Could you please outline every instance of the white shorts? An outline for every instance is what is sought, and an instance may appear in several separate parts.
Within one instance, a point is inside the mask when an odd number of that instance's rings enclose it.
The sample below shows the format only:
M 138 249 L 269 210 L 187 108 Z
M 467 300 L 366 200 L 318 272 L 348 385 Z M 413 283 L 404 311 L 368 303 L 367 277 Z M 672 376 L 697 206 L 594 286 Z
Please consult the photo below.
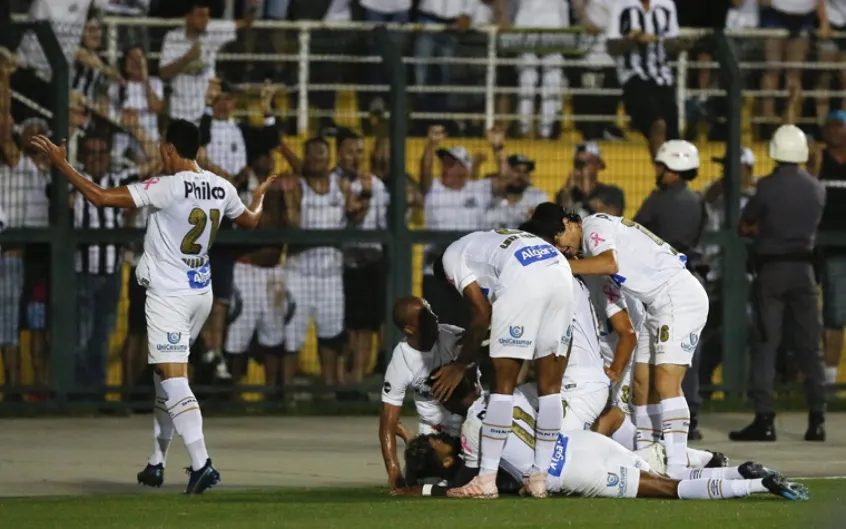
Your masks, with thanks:
M 148 290 L 146 295 L 145 310 L 149 348 L 148 349 L 148 364 L 175 363 L 188 363 L 190 346 L 197 337 L 210 313 L 213 302 L 213 295 L 210 290 L 201 294 L 169 297 L 161 297 Z
M 627 415 L 631 415 L 631 385 L 633 362 L 630 362 L 621 375 L 619 383 L 611 387 L 611 396 L 610 401 L 611 405 L 617 407 Z
M 526 280 L 506 288 L 494 301 L 492 307 L 490 358 L 510 358 L 524 360 L 539 359 L 550 355 L 563 356 L 567 353 L 575 303 L 573 291 L 573 279 L 568 264 L 543 266 L 526 275 Z
M 708 317 L 709 307 L 709 300 L 705 289 L 693 275 L 685 270 L 671 280 L 653 302 L 648 304 L 644 325 L 638 337 L 638 343 L 635 353 L 635 362 L 655 365 L 672 364 L 690 366 Z
M 285 329 L 285 339 L 286 349 L 290 352 L 300 351 L 304 346 L 311 320 L 315 320 L 318 338 L 326 339 L 335 338 L 344 331 L 344 309 L 345 303 L 342 274 L 323 276 L 311 276 L 288 270 L 286 273 L 287 287 L 291 294 L 296 307 L 293 317 Z
M 284 320 L 287 307 L 285 293 L 284 270 L 278 267 L 273 268 L 261 267 L 236 261 L 233 273 L 233 284 L 240 294 L 241 304 L 241 312 L 229 325 L 224 349 L 229 353 L 240 354 L 247 351 L 253 334 L 257 333 L 258 343 L 265 347 L 276 347 L 284 344 L 285 328 Z
M 564 419 L 562 428 L 563 432 L 583 430 L 589 430 L 607 405 L 609 398 L 609 387 L 607 383 L 596 382 L 592 383 L 580 383 L 576 388 L 569 390 L 563 385 L 561 395 L 564 406 Z
M 637 494 L 641 471 L 651 471 L 650 467 L 645 460 L 606 436 L 591 431 L 578 431 L 559 434 L 559 438 L 554 450 L 547 478 L 547 488 L 550 492 L 587 497 L 626 498 L 635 498 Z

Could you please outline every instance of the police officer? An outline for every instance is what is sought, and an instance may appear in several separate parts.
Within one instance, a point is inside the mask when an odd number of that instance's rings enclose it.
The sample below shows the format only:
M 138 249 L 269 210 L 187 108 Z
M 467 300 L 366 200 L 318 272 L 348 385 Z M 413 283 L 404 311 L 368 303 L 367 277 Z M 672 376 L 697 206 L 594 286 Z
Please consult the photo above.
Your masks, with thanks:
M 658 150 L 655 160 L 657 178 L 656 183 L 657 187 L 642 204 L 634 220 L 652 232 L 680 252 L 688 256 L 688 266 L 693 272 L 693 264 L 699 261 L 697 248 L 706 218 L 703 200 L 700 195 L 689 187 L 688 182 L 696 178 L 699 166 L 698 150 L 693 144 L 682 140 L 671 140 L 664 143 Z M 698 412 L 701 401 L 699 393 L 699 347 L 693 357 L 691 368 L 687 370 L 683 384 L 683 391 L 688 403 L 691 416 L 688 437 L 692 440 L 702 440 L 702 434 L 698 427 Z
M 820 327 L 813 253 L 815 236 L 825 203 L 825 190 L 823 185 L 799 166 L 809 160 L 809 147 L 805 134 L 794 125 L 783 125 L 775 133 L 769 147 L 769 156 L 777 163 L 773 174 L 758 180 L 756 193 L 744 208 L 739 228 L 740 234 L 755 238 L 750 261 L 756 275 L 753 285 L 753 308 L 759 333 L 752 348 L 752 368 L 751 391 L 756 414 L 754 421 L 744 429 L 730 433 L 730 439 L 737 441 L 774 441 L 776 437 L 774 426 L 774 389 L 777 352 L 783 337 L 790 337 L 791 347 L 805 376 L 806 397 L 810 412 L 805 441 L 824 441 L 825 386 L 823 361 L 819 347 Z

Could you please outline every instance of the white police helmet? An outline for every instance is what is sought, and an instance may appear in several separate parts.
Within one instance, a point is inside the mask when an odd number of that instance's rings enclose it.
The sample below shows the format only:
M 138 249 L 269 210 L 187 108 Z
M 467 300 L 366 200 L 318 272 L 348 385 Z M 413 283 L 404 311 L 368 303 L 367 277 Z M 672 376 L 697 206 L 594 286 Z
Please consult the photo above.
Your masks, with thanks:
M 689 142 L 682 140 L 671 140 L 666 142 L 658 149 L 654 162 L 663 164 L 671 171 L 678 173 L 689 171 L 696 170 L 700 167 L 700 161 L 699 152 L 696 146 Z
M 769 155 L 774 161 L 786 163 L 804 163 L 808 161 L 809 155 L 809 148 L 806 136 L 802 130 L 794 125 L 783 125 L 777 129 L 770 142 L 769 147 Z

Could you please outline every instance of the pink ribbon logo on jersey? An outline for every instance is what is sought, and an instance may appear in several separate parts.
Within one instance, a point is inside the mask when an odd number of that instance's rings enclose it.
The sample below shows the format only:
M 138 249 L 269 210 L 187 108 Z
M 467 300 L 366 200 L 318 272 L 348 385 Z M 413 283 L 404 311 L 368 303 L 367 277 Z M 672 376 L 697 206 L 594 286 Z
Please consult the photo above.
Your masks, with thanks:
M 616 302 L 620 297 L 620 293 L 614 289 L 610 285 L 604 285 L 603 290 L 607 297 L 610 302 Z
M 154 184 L 158 183 L 159 179 L 159 178 L 155 177 L 157 178 L 151 178 L 144 182 L 144 188 L 145 190 L 149 190 L 150 186 L 154 185 Z
M 594 232 L 593 231 L 590 235 L 590 239 L 593 243 L 596 248 L 600 243 L 605 242 L 605 239 L 601 237 L 598 233 Z

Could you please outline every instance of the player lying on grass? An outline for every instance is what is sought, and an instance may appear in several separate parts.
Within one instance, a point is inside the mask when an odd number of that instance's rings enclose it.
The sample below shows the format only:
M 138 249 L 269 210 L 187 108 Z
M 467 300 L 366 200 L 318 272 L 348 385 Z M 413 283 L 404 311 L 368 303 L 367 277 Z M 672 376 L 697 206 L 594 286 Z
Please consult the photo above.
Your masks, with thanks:
M 808 491 L 804 486 L 786 481 L 783 476 L 756 463 L 748 462 L 732 470 L 733 479 L 673 479 L 652 471 L 645 460 L 607 437 L 590 431 L 559 433 L 546 481 L 547 490 L 551 493 L 589 497 L 691 499 L 723 499 L 743 497 L 756 493 L 770 493 L 791 500 L 808 499 Z M 393 494 L 435 496 L 456 496 L 455 491 L 473 479 L 478 472 L 480 439 L 488 396 L 481 394 L 472 380 L 464 379 L 445 406 L 466 416 L 460 439 L 444 434 L 433 434 L 415 437 L 405 452 L 408 481 L 434 477 L 446 480 L 446 485 L 415 485 Z M 515 388 L 511 431 L 506 440 L 497 477 L 497 484 L 501 493 L 520 491 L 526 475 L 533 463 L 536 411 L 520 388 Z

